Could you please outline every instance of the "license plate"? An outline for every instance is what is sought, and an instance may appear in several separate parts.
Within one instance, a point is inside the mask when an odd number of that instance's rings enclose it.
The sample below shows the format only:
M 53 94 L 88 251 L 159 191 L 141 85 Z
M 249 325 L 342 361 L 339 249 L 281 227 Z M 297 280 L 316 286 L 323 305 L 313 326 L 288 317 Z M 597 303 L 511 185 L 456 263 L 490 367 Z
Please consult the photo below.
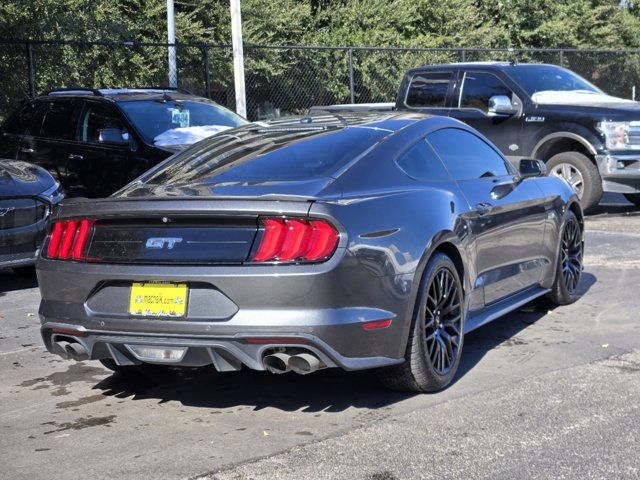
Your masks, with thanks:
M 186 313 L 186 307 L 188 292 L 188 288 L 186 284 L 181 284 L 166 282 L 133 282 L 131 289 L 129 313 L 136 316 L 175 317 L 184 317 Z

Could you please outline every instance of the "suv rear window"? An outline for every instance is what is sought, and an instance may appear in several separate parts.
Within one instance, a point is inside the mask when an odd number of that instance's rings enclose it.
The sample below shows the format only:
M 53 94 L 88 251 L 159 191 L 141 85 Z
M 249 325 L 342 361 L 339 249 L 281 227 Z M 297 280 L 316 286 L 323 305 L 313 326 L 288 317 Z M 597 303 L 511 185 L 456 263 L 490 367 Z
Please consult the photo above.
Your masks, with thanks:
M 36 109 L 32 101 L 21 107 L 12 115 L 7 119 L 3 126 L 5 132 L 18 135 L 23 135 L 28 128 L 33 115 Z
M 75 130 L 75 110 L 78 103 L 74 101 L 57 101 L 46 104 L 44 109 L 42 118 L 38 125 L 34 125 L 33 131 L 33 135 L 47 138 L 69 140 L 74 138 Z
M 223 133 L 202 141 L 191 148 L 175 156 L 173 160 L 144 183 L 151 184 L 186 185 L 193 183 L 249 182 L 308 180 L 315 178 L 329 176 L 385 137 L 389 132 L 372 128 L 356 127 L 307 128 L 301 127 L 283 128 L 271 127 L 235 130 L 232 135 Z
M 453 72 L 422 72 L 414 75 L 411 81 L 408 91 L 406 101 L 406 106 L 417 108 L 436 108 L 445 106 L 446 95 Z

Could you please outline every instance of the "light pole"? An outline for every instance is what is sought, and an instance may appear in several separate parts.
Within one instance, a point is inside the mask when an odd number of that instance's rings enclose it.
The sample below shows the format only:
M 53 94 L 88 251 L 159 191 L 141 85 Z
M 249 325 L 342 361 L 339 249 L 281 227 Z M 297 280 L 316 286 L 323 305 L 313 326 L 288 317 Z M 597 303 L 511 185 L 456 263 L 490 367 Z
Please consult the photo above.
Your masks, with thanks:
M 177 73 L 176 60 L 175 39 L 174 3 L 174 0 L 167 0 L 167 42 L 170 46 L 168 48 L 168 77 L 170 87 L 177 88 Z
M 240 0 L 230 0 L 232 36 L 232 41 L 234 72 L 235 93 L 236 105 L 236 112 L 243 117 L 247 117 L 246 108 L 246 99 L 244 69 L 243 48 L 242 36 L 241 15 Z

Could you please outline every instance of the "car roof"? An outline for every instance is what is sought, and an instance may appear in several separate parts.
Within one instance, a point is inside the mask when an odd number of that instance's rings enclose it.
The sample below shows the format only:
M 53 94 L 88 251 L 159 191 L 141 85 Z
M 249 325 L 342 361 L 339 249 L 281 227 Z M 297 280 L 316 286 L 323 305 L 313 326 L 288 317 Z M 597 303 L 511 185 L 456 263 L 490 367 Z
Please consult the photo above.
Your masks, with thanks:
M 430 129 L 442 128 L 449 126 L 458 126 L 459 122 L 449 117 L 439 116 L 426 113 L 394 111 L 396 112 L 345 112 L 321 114 L 316 114 L 304 117 L 292 117 L 261 122 L 265 129 L 274 131 L 278 129 L 300 129 L 318 127 L 318 128 L 327 127 L 364 128 L 373 128 L 387 131 L 391 134 L 422 121 Z
M 169 88 L 121 88 L 99 89 L 71 88 L 66 89 L 58 89 L 49 91 L 37 98 L 47 98 L 76 97 L 97 99 L 102 98 L 117 102 L 130 101 L 162 99 L 168 97 L 176 100 L 199 99 L 205 98 L 182 90 Z

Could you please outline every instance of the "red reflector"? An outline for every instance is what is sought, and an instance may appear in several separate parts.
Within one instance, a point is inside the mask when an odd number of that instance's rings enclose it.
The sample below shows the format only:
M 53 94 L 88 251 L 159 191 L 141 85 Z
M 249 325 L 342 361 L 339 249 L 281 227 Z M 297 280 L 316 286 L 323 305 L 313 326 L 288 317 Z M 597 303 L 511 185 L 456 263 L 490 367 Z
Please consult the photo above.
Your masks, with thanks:
M 274 261 L 290 262 L 295 261 L 310 262 L 326 260 L 334 252 L 339 240 L 339 235 L 336 229 L 329 223 L 323 220 L 310 220 L 294 218 L 263 218 L 261 220 L 264 230 L 257 252 L 252 259 L 257 262 Z
M 59 249 L 57 253 L 57 258 L 62 259 L 69 259 L 71 254 L 71 249 L 73 242 L 75 238 L 76 230 L 76 221 L 64 221 L 64 229 L 62 234 L 62 238 Z
M 253 260 L 260 262 L 262 261 L 273 260 L 279 252 L 285 239 L 287 229 L 284 220 L 280 219 L 263 219 L 262 222 L 265 230 L 258 251 Z
M 77 231 L 71 254 L 72 259 L 77 260 L 82 260 L 86 259 L 85 250 L 86 245 L 89 234 L 92 226 L 94 222 L 93 220 L 83 219 L 78 224 Z
M 254 338 L 245 338 L 244 341 L 248 343 L 255 344 L 292 344 L 309 343 L 308 339 L 302 338 L 286 338 L 280 337 L 276 338 L 260 337 L 256 337 Z
M 366 330 L 372 330 L 386 328 L 390 326 L 392 322 L 392 319 L 387 319 L 385 320 L 375 321 L 363 323 L 362 325 L 365 331 Z
M 47 249 L 47 257 L 52 258 L 56 258 L 58 250 L 61 240 L 64 227 L 64 222 L 55 222 L 51 231 L 49 242 Z

